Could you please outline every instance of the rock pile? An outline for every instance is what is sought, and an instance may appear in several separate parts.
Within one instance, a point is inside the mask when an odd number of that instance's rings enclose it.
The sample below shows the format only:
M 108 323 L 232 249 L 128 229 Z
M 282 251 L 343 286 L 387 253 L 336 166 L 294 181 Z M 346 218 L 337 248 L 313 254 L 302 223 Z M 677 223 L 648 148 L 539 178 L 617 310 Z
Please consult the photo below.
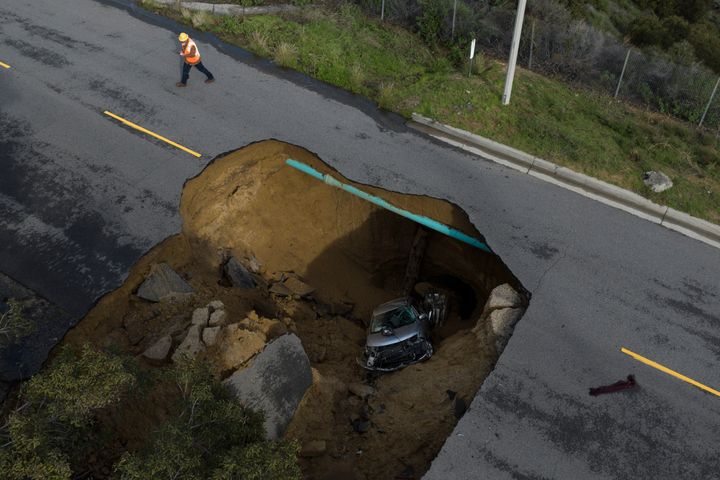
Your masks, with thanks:
M 218 333 L 225 320 L 225 314 L 223 302 L 216 300 L 204 307 L 196 308 L 193 312 L 191 318 L 191 323 L 184 338 L 180 344 L 175 350 L 172 356 L 173 362 L 177 362 L 183 357 L 194 358 L 209 346 L 204 340 L 215 341 Z

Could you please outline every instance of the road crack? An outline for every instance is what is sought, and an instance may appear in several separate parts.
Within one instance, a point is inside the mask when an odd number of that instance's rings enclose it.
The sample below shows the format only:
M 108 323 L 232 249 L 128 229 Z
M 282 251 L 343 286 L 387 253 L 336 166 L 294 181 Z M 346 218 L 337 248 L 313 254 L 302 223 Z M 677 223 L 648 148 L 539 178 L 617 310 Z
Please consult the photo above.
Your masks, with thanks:
M 559 264 L 559 262 L 566 258 L 568 250 L 570 246 L 568 245 L 564 249 L 562 254 L 549 266 L 547 268 L 539 278 L 533 292 L 534 293 L 538 291 L 543 281 L 547 274 Z

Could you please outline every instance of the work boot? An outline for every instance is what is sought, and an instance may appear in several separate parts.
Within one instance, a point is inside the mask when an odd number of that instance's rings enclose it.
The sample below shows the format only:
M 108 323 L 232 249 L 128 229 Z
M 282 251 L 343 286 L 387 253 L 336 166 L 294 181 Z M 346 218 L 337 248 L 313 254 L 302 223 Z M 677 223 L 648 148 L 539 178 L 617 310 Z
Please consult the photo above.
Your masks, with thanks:
M 181 82 L 177 82 L 176 85 L 176 87 L 186 87 L 186 84 Z
M 207 78 L 205 81 L 206 84 L 209 84 L 214 82 L 216 80 L 213 78 Z

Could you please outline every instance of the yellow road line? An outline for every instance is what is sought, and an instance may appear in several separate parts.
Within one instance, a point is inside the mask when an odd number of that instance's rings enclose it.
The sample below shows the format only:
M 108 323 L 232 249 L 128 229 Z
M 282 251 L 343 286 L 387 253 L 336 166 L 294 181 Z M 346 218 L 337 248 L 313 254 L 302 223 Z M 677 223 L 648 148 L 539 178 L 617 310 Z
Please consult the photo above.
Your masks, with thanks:
M 196 157 L 201 157 L 201 154 L 187 148 L 179 144 L 159 135 L 131 122 L 108 111 L 104 111 L 104 115 L 105 114 L 117 120 L 130 127 L 140 131 L 165 142 Z
M 11 68 L 10 65 L 6 64 L 2 62 L 0 62 L 0 67 L 6 68 L 7 69 Z
M 623 347 L 622 346 L 621 352 L 626 354 L 643 363 L 659 370 L 697 387 L 703 390 L 720 397 L 720 392 L 704 385 L 692 379 L 674 371 L 666 367 L 646 358 Z

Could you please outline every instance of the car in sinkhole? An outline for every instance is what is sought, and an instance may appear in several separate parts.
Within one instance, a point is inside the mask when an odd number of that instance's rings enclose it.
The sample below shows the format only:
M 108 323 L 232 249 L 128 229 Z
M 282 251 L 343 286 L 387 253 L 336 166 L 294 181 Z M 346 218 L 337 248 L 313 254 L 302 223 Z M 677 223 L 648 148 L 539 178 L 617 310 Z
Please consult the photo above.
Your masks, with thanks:
M 401 297 L 382 304 L 374 309 L 369 326 L 363 358 L 357 361 L 363 368 L 375 371 L 390 372 L 430 358 L 434 352 L 430 337 L 432 330 L 442 325 L 447 313 L 447 298 L 443 293 L 431 292 L 420 298 L 412 296 Z

